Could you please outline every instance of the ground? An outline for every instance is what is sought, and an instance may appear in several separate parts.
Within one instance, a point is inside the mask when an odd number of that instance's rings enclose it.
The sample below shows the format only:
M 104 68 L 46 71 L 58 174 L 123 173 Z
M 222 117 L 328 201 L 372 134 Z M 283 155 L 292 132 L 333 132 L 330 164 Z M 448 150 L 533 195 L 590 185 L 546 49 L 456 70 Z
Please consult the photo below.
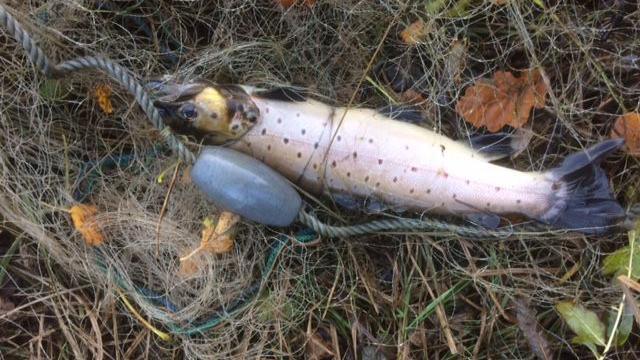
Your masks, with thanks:
M 638 324 L 633 324 L 625 344 L 584 346 L 571 340 L 577 335 L 560 313 L 558 303 L 579 304 L 605 323 L 619 308 L 624 289 L 602 266 L 607 255 L 630 244 L 626 229 L 591 238 L 575 233 L 522 233 L 506 239 L 471 239 L 440 232 L 398 232 L 374 234 L 347 239 L 324 239 L 308 247 L 288 241 L 258 297 L 216 327 L 191 335 L 180 332 L 211 319 L 220 307 L 231 311 L 233 300 L 247 292 L 259 277 L 276 238 L 287 239 L 304 228 L 273 229 L 246 222 L 239 223 L 232 252 L 220 255 L 200 254 L 191 268 L 181 267 L 179 259 L 199 244 L 204 218 L 218 215 L 189 182 L 187 168 L 161 146 L 161 137 L 126 91 L 100 72 L 75 73 L 58 80 L 46 80 L 28 60 L 16 42 L 3 31 L 0 35 L 0 105 L 0 213 L 2 220 L 0 240 L 0 296 L 0 358 L 191 358 L 266 357 L 383 359 L 390 358 L 593 358 L 606 352 L 607 358 L 638 358 Z M 334 104 L 375 107 L 412 102 L 424 115 L 421 125 L 459 140 L 477 131 L 455 109 L 468 88 L 503 71 L 519 76 L 532 68 L 541 71 L 547 98 L 524 119 L 533 136 L 518 156 L 501 164 L 532 172 L 556 166 L 568 153 L 610 137 L 617 117 L 638 110 L 640 67 L 640 7 L 633 1 L 430 1 L 410 2 L 372 1 L 239 1 L 29 1 L 3 2 L 53 59 L 63 60 L 80 55 L 107 55 L 145 80 L 168 74 L 174 77 L 270 87 L 293 84 L 307 89 L 317 98 Z M 618 201 L 629 209 L 637 202 L 638 158 L 621 150 L 603 162 Z M 69 209 L 80 201 L 96 205 L 96 221 L 105 243 L 97 247 L 88 246 L 70 218 Z M 326 199 L 308 199 L 321 219 L 334 224 L 359 223 L 375 218 L 362 212 L 346 211 Z

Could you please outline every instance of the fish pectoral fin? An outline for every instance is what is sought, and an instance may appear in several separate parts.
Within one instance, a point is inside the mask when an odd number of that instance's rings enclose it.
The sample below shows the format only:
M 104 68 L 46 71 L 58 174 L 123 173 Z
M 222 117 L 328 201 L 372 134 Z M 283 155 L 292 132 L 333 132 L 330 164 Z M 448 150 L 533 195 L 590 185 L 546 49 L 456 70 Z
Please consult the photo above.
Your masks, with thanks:
M 469 139 L 470 145 L 473 149 L 484 156 L 489 161 L 494 161 L 511 156 L 516 153 L 517 149 L 514 142 L 517 138 L 515 135 L 508 133 L 497 133 L 493 134 L 486 134 L 473 136 Z
M 332 193 L 330 195 L 333 200 L 337 204 L 342 207 L 348 210 L 358 210 L 363 208 L 363 204 L 362 200 L 351 195 L 343 193 Z
M 261 98 L 270 100 L 274 100 L 288 102 L 297 102 L 306 101 L 307 97 L 306 92 L 300 89 L 289 87 L 279 87 L 274 89 L 266 90 L 260 90 L 253 93 L 252 95 Z
M 499 226 L 501 221 L 501 217 L 495 214 L 487 213 L 471 213 L 464 215 L 468 220 L 475 224 L 481 225 L 483 227 L 489 229 L 495 229 Z
M 421 111 L 418 107 L 404 104 L 398 105 L 390 104 L 376 110 L 383 115 L 392 119 L 401 121 L 413 124 L 419 124 L 424 121 L 424 117 Z

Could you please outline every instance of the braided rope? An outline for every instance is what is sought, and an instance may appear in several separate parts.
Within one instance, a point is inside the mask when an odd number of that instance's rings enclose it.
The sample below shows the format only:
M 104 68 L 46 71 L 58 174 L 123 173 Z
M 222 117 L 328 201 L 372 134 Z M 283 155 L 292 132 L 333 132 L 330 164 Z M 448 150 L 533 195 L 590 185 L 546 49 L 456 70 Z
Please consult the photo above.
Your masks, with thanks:
M 477 226 L 466 226 L 453 224 L 443 221 L 431 218 L 424 219 L 402 218 L 379 220 L 361 224 L 346 226 L 334 226 L 323 223 L 316 217 L 301 209 L 298 215 L 298 220 L 303 224 L 309 227 L 319 234 L 328 237 L 347 237 L 367 234 L 391 230 L 423 230 L 454 234 L 464 237 L 477 239 L 484 238 L 507 238 L 517 234 L 528 234 L 532 235 L 548 234 L 555 231 L 542 224 L 538 225 L 530 224 L 530 225 L 518 227 L 518 231 L 513 227 L 506 229 L 497 229 L 493 230 Z
M 8 31 L 22 46 L 31 61 L 45 76 L 58 78 L 65 74 L 86 69 L 98 69 L 103 71 L 120 84 L 132 95 L 143 110 L 154 127 L 161 131 L 162 136 L 168 145 L 177 155 L 183 161 L 188 164 L 195 163 L 195 156 L 165 125 L 158 111 L 149 95 L 133 74 L 122 66 L 107 58 L 91 56 L 81 57 L 66 61 L 52 67 L 49 60 L 42 50 L 37 45 L 32 37 L 26 32 L 6 9 L 0 3 L 0 22 Z

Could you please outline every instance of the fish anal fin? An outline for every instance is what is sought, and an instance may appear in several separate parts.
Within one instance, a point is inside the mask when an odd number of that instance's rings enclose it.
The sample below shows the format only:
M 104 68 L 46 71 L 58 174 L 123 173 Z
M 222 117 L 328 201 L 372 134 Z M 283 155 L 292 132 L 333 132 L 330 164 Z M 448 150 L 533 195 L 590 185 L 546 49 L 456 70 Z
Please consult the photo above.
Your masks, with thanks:
M 478 224 L 485 228 L 490 229 L 495 229 L 499 226 L 501 221 L 501 217 L 495 214 L 487 213 L 470 213 L 465 215 L 469 221 L 473 223 Z
M 507 133 L 496 133 L 494 134 L 489 134 L 477 135 L 470 138 L 470 146 L 476 151 L 481 154 L 489 161 L 493 161 L 511 156 L 518 150 L 514 145 L 516 138 L 513 134 Z
M 389 104 L 377 110 L 379 113 L 392 119 L 407 122 L 413 124 L 419 124 L 424 121 L 424 117 L 421 111 L 418 107 L 410 105 L 397 105 Z

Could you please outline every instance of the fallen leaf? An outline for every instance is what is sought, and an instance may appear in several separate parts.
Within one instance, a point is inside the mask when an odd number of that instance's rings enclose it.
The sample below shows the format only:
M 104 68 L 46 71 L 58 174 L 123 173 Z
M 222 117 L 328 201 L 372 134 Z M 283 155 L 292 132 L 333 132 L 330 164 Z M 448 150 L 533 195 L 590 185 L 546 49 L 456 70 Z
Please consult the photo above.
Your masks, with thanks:
M 306 358 L 318 360 L 323 359 L 328 359 L 333 358 L 335 354 L 330 343 L 330 338 L 327 336 L 323 336 L 327 332 L 323 329 L 316 329 L 313 333 L 308 328 L 307 335 Z
M 288 9 L 295 5 L 299 4 L 299 0 L 276 0 L 276 3 L 285 9 Z M 317 1 L 318 0 L 302 0 L 302 5 L 304 5 L 310 8 L 314 7 Z
M 235 232 L 233 227 L 241 219 L 238 215 L 228 212 L 222 212 L 216 221 L 209 217 L 205 218 L 203 222 L 203 227 L 200 245 L 194 249 L 190 249 L 185 251 L 184 255 L 180 257 L 180 268 L 179 273 L 184 276 L 189 276 L 195 274 L 200 267 L 204 251 L 210 254 L 220 254 L 228 252 L 233 249 Z
M 408 26 L 400 33 L 400 37 L 403 42 L 408 45 L 415 45 L 421 43 L 425 38 L 428 33 L 428 29 L 427 29 L 423 20 L 419 19 Z
M 234 242 L 234 235 L 232 230 L 233 226 L 241 219 L 238 215 L 228 212 L 222 212 L 219 217 L 217 223 L 214 224 L 213 220 L 209 218 L 205 219 L 202 234 L 201 245 L 203 249 L 215 254 L 219 254 L 229 252 L 233 248 Z
M 533 354 L 535 354 L 538 359 L 547 360 L 553 358 L 553 353 L 542 328 L 537 321 L 535 310 L 531 308 L 530 304 L 528 299 L 518 295 L 514 300 L 516 311 L 516 317 L 518 326 L 527 339 Z
M 606 256 L 603 261 L 602 268 L 604 274 L 608 275 L 623 274 L 627 274 L 629 270 L 629 258 L 631 255 L 630 246 L 626 246 L 621 248 Z M 632 261 L 631 264 L 631 279 L 635 280 L 640 279 L 640 244 L 637 244 L 634 248 Z
M 546 99 L 547 89 L 539 70 L 534 69 L 522 73 L 520 77 L 516 77 L 510 72 L 499 71 L 495 73 L 493 79 L 480 79 L 473 85 L 467 88 L 464 95 L 458 102 L 456 106 L 457 113 L 477 128 L 485 127 L 491 132 L 497 132 L 505 126 L 509 125 L 515 128 L 520 128 L 527 122 L 532 108 L 543 108 Z
M 621 317 L 614 338 L 614 345 L 621 346 L 625 344 L 632 330 L 634 321 L 634 314 L 633 309 L 624 303 Z M 617 316 L 618 310 L 614 311 L 609 311 L 608 315 L 607 328 L 607 338 L 610 337 L 614 327 Z
M 104 237 L 95 220 L 95 216 L 98 212 L 97 207 L 93 205 L 81 204 L 73 206 L 70 210 L 71 219 L 76 230 L 81 234 L 87 245 L 92 246 L 98 246 L 104 242 Z
M 617 118 L 611 131 L 611 138 L 625 138 L 625 144 L 624 148 L 627 153 L 634 156 L 640 156 L 640 113 L 634 112 L 629 112 Z
M 572 339 L 573 343 L 587 346 L 592 352 L 597 353 L 596 346 L 605 346 L 605 326 L 594 312 L 587 309 L 581 305 L 568 301 L 555 304 L 556 309 L 566 323 L 577 336 Z
M 113 114 L 113 106 L 110 99 L 112 92 L 109 86 L 105 84 L 101 84 L 96 87 L 95 91 L 95 95 L 97 99 L 98 104 L 102 111 L 106 114 Z

